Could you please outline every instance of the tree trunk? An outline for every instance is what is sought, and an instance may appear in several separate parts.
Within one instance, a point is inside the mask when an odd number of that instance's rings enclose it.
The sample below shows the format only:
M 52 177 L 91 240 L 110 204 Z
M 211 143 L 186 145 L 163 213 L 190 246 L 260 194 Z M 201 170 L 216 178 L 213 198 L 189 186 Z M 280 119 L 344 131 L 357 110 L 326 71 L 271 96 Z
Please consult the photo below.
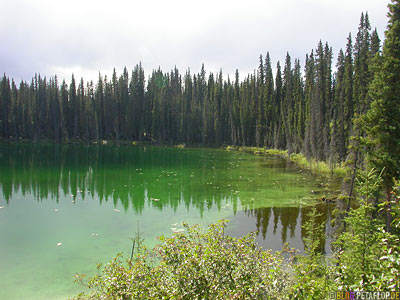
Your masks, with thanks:
M 391 202 L 392 188 L 391 186 L 387 186 L 386 191 L 387 196 L 386 211 L 386 230 L 387 232 L 391 232 L 392 215 L 391 214 Z
M 355 154 L 353 169 L 353 173 L 352 175 L 350 189 L 347 204 L 346 210 L 346 214 L 345 214 L 347 217 L 350 210 L 351 199 L 352 197 L 354 186 L 356 176 L 357 164 L 359 154 L 358 147 L 357 150 Z M 344 220 L 344 231 L 346 231 L 346 229 L 347 225 L 346 220 Z

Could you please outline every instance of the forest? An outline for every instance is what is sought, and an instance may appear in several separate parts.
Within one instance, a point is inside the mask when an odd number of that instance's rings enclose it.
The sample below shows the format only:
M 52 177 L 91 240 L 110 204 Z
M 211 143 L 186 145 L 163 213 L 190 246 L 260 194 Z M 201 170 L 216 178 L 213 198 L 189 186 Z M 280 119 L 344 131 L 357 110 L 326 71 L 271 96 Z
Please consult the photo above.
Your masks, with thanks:
M 284 64 L 278 62 L 274 74 L 269 53 L 264 56 L 260 55 L 258 69 L 241 80 L 237 69 L 234 79 L 225 79 L 222 72 L 207 74 L 204 65 L 198 74 L 192 74 L 189 68 L 183 75 L 176 69 L 166 72 L 154 69 L 146 82 L 144 69 L 139 62 L 131 73 L 125 68 L 120 76 L 114 69 L 111 79 L 100 74 L 97 82 L 72 79 L 69 85 L 63 80 L 60 84 L 56 76 L 49 78 L 36 74 L 30 82 L 22 81 L 18 85 L 4 74 L 1 80 L 0 107 L 0 138 L 10 140 L 21 139 L 35 141 L 41 140 L 68 141 L 123 140 L 150 141 L 166 144 L 239 145 L 283 149 L 287 149 L 289 153 L 300 152 L 310 158 L 338 163 L 345 161 L 349 157 L 351 138 L 362 134 L 355 124 L 357 117 L 364 114 L 370 109 L 371 99 L 367 89 L 376 71 L 373 65 L 381 53 L 380 39 L 376 30 L 371 30 L 368 13 L 362 13 L 356 38 L 348 35 L 346 49 L 340 50 L 334 66 L 333 52 L 328 43 L 319 42 L 316 49 L 306 55 L 304 67 L 300 63 L 300 58 L 293 59 L 288 52 Z
M 286 150 L 288 154 L 301 153 L 309 160 L 324 161 L 333 165 L 346 164 L 349 171 L 345 178 L 358 193 L 344 196 L 347 208 L 338 213 L 341 223 L 332 246 L 333 255 L 328 260 L 321 252 L 319 242 L 324 233 L 315 209 L 302 229 L 309 234 L 304 238 L 305 254 L 295 258 L 296 263 L 285 265 L 286 256 L 258 249 L 251 234 L 240 239 L 227 237 L 224 233 L 225 221 L 212 225 L 207 234 L 195 226 L 184 225 L 188 235 L 178 234 L 170 238 L 160 237 L 163 244 L 151 252 L 139 252 L 140 236 L 133 243 L 131 259 L 124 264 L 118 256 L 87 284 L 95 292 L 85 297 L 82 293 L 77 299 L 171 299 L 177 295 L 177 299 L 323 299 L 331 291 L 398 291 L 400 287 L 400 204 L 400 0 L 392 0 L 389 5 L 388 24 L 383 42 L 371 26 L 368 14 L 362 12 L 356 36 L 349 34 L 345 47 L 339 50 L 336 60 L 329 43 L 321 41 L 306 55 L 303 67 L 299 58 L 292 58 L 288 52 L 285 61 L 274 66 L 269 53 L 259 56 L 257 68 L 242 79 L 237 69 L 234 78 L 224 78 L 223 72 L 207 73 L 205 65 L 196 75 L 189 69 L 182 73 L 176 68 L 168 72 L 153 70 L 147 79 L 141 63 L 137 64 L 130 73 L 126 67 L 119 76 L 114 68 L 111 78 L 99 74 L 97 82 L 72 79 L 69 84 L 55 77 L 47 78 L 36 74 L 30 82 L 22 81 L 18 84 L 4 74 L 0 83 L 0 141 L 53 141 L 58 142 L 137 141 L 171 145 L 178 144 L 210 146 L 249 146 Z M 356 196 L 357 204 L 351 210 L 350 203 Z M 133 251 L 136 244 L 138 253 L 134 260 Z
M 324 161 L 333 166 L 344 163 L 354 170 L 369 165 L 383 171 L 387 202 L 391 197 L 394 180 L 400 178 L 400 119 L 400 102 L 398 96 L 400 92 L 399 66 L 400 52 L 400 11 L 398 0 L 389 6 L 389 19 L 383 48 L 376 28 L 372 30 L 367 11 L 361 14 L 358 30 L 354 39 L 349 33 L 345 49 L 339 50 L 335 66 L 333 60 L 333 51 L 328 43 L 319 42 L 316 48 L 306 55 L 304 67 L 287 53 L 283 68 L 278 60 L 274 75 L 270 54 L 260 55 L 258 68 L 241 80 L 237 69 L 234 79 L 224 79 L 222 71 L 207 74 L 204 64 L 198 74 L 191 74 L 190 68 L 183 75 L 176 68 L 166 73 L 159 69 L 153 70 L 146 82 L 144 69 L 140 63 L 136 65 L 130 75 L 126 67 L 119 77 L 114 67 L 111 79 L 100 74 L 96 85 L 93 81 L 75 80 L 74 74 L 69 85 L 64 80 L 59 84 L 57 75 L 48 79 L 36 74 L 30 82 L 22 81 L 18 85 L 4 74 L 0 84 L 0 140 L 9 141 L 27 140 L 31 141 L 52 140 L 56 142 L 87 142 L 105 140 L 154 142 L 160 144 L 219 145 L 250 146 L 287 150 L 289 157 L 293 153 L 302 153 L 308 160 Z M 352 186 L 356 177 L 353 170 Z

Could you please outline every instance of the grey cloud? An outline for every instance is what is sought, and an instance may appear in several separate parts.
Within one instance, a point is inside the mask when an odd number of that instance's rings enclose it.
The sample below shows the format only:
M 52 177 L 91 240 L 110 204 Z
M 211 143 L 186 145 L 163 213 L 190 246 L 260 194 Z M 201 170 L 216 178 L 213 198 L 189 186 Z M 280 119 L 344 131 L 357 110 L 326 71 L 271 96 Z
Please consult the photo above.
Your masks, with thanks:
M 111 9 L 108 16 L 106 3 L 98 2 L 102 9 L 94 9 L 90 14 L 90 7 L 76 16 L 68 16 L 59 20 L 45 16 L 52 14 L 52 10 L 47 11 L 46 7 L 51 5 L 51 1 L 42 6 L 34 6 L 26 1 L 16 0 L 0 12 L 0 39 L 3 45 L 0 49 L 0 71 L 18 79 L 23 78 L 29 81 L 35 72 L 50 76 L 54 70 L 86 70 L 96 74 L 99 70 L 110 74 L 114 65 L 120 73 L 124 65 L 131 69 L 140 60 L 148 73 L 160 66 L 166 72 L 176 65 L 182 73 L 189 67 L 194 73 L 199 71 L 203 62 L 209 71 L 218 71 L 221 67 L 225 74 L 233 74 L 237 67 L 242 75 L 258 67 L 258 56 L 269 51 L 274 65 L 279 59 L 283 65 L 287 50 L 293 58 L 299 58 L 304 65 L 305 55 L 315 48 L 319 40 L 328 41 L 336 53 L 346 44 L 346 38 L 350 30 L 354 33 L 357 29 L 361 12 L 373 8 L 370 14 L 371 24 L 379 28 L 382 34 L 386 21 L 386 4 L 380 2 L 379 6 L 373 1 L 359 1 L 358 8 L 346 9 L 340 1 L 316 1 L 310 0 L 288 1 L 286 6 L 275 1 L 251 1 L 245 5 L 228 5 L 226 10 L 222 5 L 217 5 L 215 10 L 202 17 L 195 14 L 192 19 L 184 14 L 197 12 L 187 5 L 180 11 L 172 11 L 159 12 L 154 16 L 147 5 L 138 20 L 138 11 L 132 14 L 132 19 L 128 19 L 129 11 L 116 14 L 119 10 Z M 74 10 L 69 9 L 67 13 L 74 14 Z M 200 14 L 209 11 L 205 8 Z M 212 5 L 208 1 L 203 5 Z

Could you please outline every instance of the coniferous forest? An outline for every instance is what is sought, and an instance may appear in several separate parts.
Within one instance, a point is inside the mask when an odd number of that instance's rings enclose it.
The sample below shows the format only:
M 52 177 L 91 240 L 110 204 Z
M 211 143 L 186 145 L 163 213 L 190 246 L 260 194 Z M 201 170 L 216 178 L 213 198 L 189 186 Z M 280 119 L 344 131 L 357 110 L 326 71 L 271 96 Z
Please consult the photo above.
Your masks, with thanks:
M 207 72 L 205 65 L 195 74 L 189 69 L 182 73 L 176 68 L 167 73 L 157 68 L 148 77 L 140 62 L 130 71 L 125 67 L 121 75 L 114 69 L 111 78 L 99 74 L 96 82 L 76 78 L 72 75 L 71 82 L 60 81 L 56 76 L 49 78 L 37 74 L 29 81 L 16 82 L 5 74 L 0 80 L 0 141 L 23 141 L 86 142 L 110 140 L 119 142 L 138 141 L 169 145 L 179 144 L 220 146 L 224 145 L 249 146 L 287 150 L 288 156 L 299 152 L 311 161 L 325 161 L 332 165 L 346 163 L 344 181 L 350 183 L 349 193 L 328 201 L 324 196 L 314 199 L 317 203 L 303 225 L 304 255 L 297 255 L 290 248 L 274 254 L 258 248 L 252 233 L 238 239 L 226 236 L 224 220 L 209 226 L 208 233 L 182 222 L 182 229 L 172 228 L 174 234 L 171 238 L 159 237 L 162 244 L 149 251 L 141 246 L 142 238 L 138 227 L 136 238 L 132 238 L 132 250 L 125 264 L 119 255 L 105 266 L 98 265 L 98 274 L 89 280 L 90 295 L 79 294 L 76 299 L 322 299 L 350 299 L 350 293 L 388 292 L 385 299 L 398 299 L 400 282 L 400 0 L 391 0 L 383 43 L 376 29 L 372 29 L 368 14 L 362 12 L 356 36 L 350 34 L 335 58 L 331 45 L 322 41 L 302 60 L 287 53 L 285 61 L 273 65 L 269 52 L 258 57 L 258 68 L 246 76 L 240 75 L 238 69 L 233 77 L 223 75 L 222 70 L 216 73 Z M 321 241 L 326 235 L 325 224 L 318 221 L 319 215 L 315 207 L 335 200 L 339 210 L 326 222 L 334 221 L 336 232 L 331 244 L 332 254 L 325 257 L 321 250 Z M 147 185 L 140 186 L 139 199 L 158 207 L 164 199 L 147 197 Z M 76 182 L 68 168 L 56 181 Z M 85 276 L 76 275 L 75 280 L 83 284 Z M 105 169 L 101 169 L 100 181 L 105 182 Z M 111 186 L 109 194 L 116 198 L 115 187 Z M 128 184 L 120 189 L 128 197 Z M 278 188 L 284 190 L 285 186 L 274 180 Z M 181 192 L 173 199 L 184 199 Z M 138 175 L 143 176 L 142 168 L 137 168 Z M 121 178 L 110 172 L 119 183 Z M 136 202 L 139 211 L 143 202 Z M 235 195 L 240 191 L 228 189 Z M 70 194 L 75 205 L 75 194 Z M 194 177 L 194 167 L 189 176 Z M 114 213 L 121 212 L 114 206 Z
M 188 70 L 183 75 L 176 68 L 166 73 L 159 69 L 153 71 L 146 81 L 142 64 L 136 65 L 131 74 L 126 67 L 119 76 L 114 68 L 111 79 L 100 74 L 97 82 L 72 79 L 70 83 L 60 82 L 57 77 L 47 78 L 36 74 L 30 82 L 24 81 L 17 84 L 5 74 L 1 80 L 0 107 L 0 139 L 53 140 L 58 141 L 127 140 L 150 141 L 166 144 L 238 145 L 285 149 L 290 153 L 301 152 L 309 158 L 339 162 L 345 161 L 349 154 L 350 136 L 359 134 L 355 125 L 356 117 L 366 113 L 370 107 L 371 99 L 368 93 L 368 87 L 374 75 L 374 65 L 381 52 L 377 30 L 372 30 L 367 12 L 361 15 L 357 36 L 348 35 L 346 47 L 340 50 L 335 62 L 333 52 L 328 43 L 319 42 L 316 48 L 306 55 L 305 64 L 301 65 L 299 58 L 294 59 L 287 53 L 285 62 L 272 66 L 270 54 L 260 55 L 257 69 L 241 81 L 237 70 L 234 78 L 225 79 L 222 72 L 207 74 L 204 65 L 197 75 Z

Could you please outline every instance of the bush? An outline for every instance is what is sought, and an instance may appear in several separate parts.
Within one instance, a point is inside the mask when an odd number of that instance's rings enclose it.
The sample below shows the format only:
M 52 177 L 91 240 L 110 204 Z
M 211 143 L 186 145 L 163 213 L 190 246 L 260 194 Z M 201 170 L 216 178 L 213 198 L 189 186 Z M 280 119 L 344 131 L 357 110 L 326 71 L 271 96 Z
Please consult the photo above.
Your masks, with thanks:
M 333 282 L 331 274 L 332 267 L 326 264 L 324 253 L 323 255 L 320 248 L 322 239 L 324 235 L 324 231 L 325 223 L 319 223 L 317 219 L 322 215 L 317 213 L 315 206 L 312 211 L 308 214 L 309 220 L 302 226 L 306 233 L 304 240 L 305 251 L 304 255 L 297 255 L 298 262 L 295 266 L 295 284 L 290 296 L 291 299 L 325 299 L 328 292 L 332 290 L 332 286 Z
M 241 238 L 228 237 L 224 234 L 225 220 L 209 226 L 209 230 L 205 232 L 197 225 L 190 227 L 184 223 L 185 232 L 176 233 L 170 238 L 160 237 L 162 244 L 150 251 L 143 248 L 132 260 L 128 259 L 125 264 L 120 254 L 103 268 L 99 267 L 99 274 L 89 280 L 88 287 L 93 291 L 89 294 L 81 294 L 74 299 L 243 299 L 287 299 L 292 282 L 289 269 L 284 267 L 284 257 L 281 252 L 273 253 L 260 249 L 256 244 L 255 235 L 251 233 Z M 82 280 L 83 276 L 77 276 L 78 281 Z
M 357 191 L 361 198 L 359 207 L 350 211 L 345 220 L 349 226 L 348 230 L 340 235 L 335 243 L 338 248 L 335 254 L 335 281 L 339 290 L 363 290 L 394 291 L 400 286 L 400 242 L 399 237 L 384 230 L 384 225 L 381 220 L 374 218 L 374 207 L 372 207 L 369 200 L 378 193 L 382 186 L 382 180 L 380 175 L 375 169 L 368 171 L 360 171 L 357 180 Z

